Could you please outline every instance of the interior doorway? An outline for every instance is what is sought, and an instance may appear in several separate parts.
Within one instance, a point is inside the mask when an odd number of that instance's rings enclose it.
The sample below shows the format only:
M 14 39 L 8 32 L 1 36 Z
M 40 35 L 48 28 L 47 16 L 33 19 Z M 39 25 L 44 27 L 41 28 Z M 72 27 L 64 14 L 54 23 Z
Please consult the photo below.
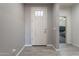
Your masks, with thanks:
M 46 45 L 47 43 L 47 8 L 45 7 L 32 7 L 31 10 L 31 36 L 32 42 L 31 40 L 32 44 L 33 45 Z
M 66 20 L 67 20 L 66 16 L 60 16 L 59 19 L 59 43 L 66 43 Z

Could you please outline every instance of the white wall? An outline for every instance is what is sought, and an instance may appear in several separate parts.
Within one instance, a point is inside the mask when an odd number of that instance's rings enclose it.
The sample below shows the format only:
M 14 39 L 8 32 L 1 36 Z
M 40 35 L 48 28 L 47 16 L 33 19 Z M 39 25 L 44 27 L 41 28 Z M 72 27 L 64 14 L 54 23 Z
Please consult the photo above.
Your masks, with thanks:
M 52 44 L 52 39 L 50 38 L 50 34 L 49 33 L 51 33 L 50 30 L 50 25 L 51 27 L 50 20 L 52 20 L 52 12 L 51 14 L 52 10 L 51 6 L 53 5 L 50 4 L 25 4 L 25 44 L 27 45 L 31 45 L 31 39 L 32 41 L 31 36 L 31 13 L 30 13 L 31 11 L 31 7 L 47 7 L 48 9 L 48 20 L 47 18 L 48 23 L 48 38 L 47 36 L 48 40 L 47 39 L 48 43 L 48 44 Z
M 79 4 L 73 4 L 72 9 L 72 44 L 79 47 Z
M 66 43 L 71 44 L 71 10 L 72 12 L 71 7 L 61 7 L 60 5 L 60 11 L 59 16 L 65 16 L 67 18 L 66 23 Z
M 5 52 L 7 54 L 14 55 L 23 47 L 24 43 L 24 5 L 22 4 L 18 4 L 12 3 L 14 4 L 10 3 L 12 4 L 3 3 L 1 4 L 0 5 L 0 55 L 2 52 L 5 56 Z M 13 54 L 12 49 L 16 49 L 16 53 L 14 53 Z

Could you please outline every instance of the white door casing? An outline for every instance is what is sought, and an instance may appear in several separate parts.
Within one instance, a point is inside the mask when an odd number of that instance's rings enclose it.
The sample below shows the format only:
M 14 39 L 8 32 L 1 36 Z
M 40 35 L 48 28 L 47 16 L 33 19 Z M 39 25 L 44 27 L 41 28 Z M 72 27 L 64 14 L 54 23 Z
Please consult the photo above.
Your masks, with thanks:
M 47 8 L 45 7 L 32 7 L 31 10 L 31 36 L 32 42 L 31 40 L 32 44 L 33 45 L 46 45 L 47 43 Z

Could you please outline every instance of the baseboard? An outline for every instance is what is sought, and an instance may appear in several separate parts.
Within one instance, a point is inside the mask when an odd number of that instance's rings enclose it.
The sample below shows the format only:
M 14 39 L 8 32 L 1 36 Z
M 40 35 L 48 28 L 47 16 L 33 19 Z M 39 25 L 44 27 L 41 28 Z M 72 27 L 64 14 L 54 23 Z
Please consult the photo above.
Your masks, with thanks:
M 71 44 L 74 46 L 79 47 L 79 45 L 77 44 Z
M 47 44 L 47 46 L 51 46 L 52 48 L 52 44 Z
M 16 56 L 20 56 L 19 55 L 23 50 L 25 47 L 24 45 L 16 55 Z
M 26 46 L 33 46 L 29 44 L 30 45 L 23 45 Z
M 55 51 L 59 51 L 61 50 L 54 47 L 56 46 L 52 45 L 52 47 L 53 47 Z

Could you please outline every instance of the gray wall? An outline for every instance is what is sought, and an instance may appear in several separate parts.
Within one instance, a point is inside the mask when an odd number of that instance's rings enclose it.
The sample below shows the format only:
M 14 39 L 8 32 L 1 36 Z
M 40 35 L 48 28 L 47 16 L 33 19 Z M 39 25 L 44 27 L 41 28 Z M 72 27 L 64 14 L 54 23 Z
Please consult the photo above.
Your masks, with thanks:
M 47 18 L 48 24 L 48 38 L 47 36 L 48 40 L 48 44 L 52 44 L 52 39 L 50 37 L 50 32 L 51 34 L 50 30 L 51 26 L 50 28 L 51 24 L 50 23 L 52 19 L 52 12 L 51 14 L 52 10 L 52 4 L 25 4 L 25 44 L 27 45 L 31 45 L 31 12 L 30 14 L 31 10 L 30 8 L 33 7 L 47 7 L 48 9 L 48 20 Z
M 12 55 L 14 55 L 23 47 L 24 43 L 24 5 L 22 4 L 13 4 L 15 3 L 11 4 L 2 3 L 1 5 L 0 3 L 0 55 L 2 53 L 7 54 L 8 53 Z M 13 54 L 12 49 L 16 49 L 16 53 L 14 53 Z
M 59 18 L 59 4 L 26 4 L 25 7 L 25 44 L 27 45 L 31 45 L 31 14 L 30 16 L 31 12 L 30 14 L 30 8 L 33 7 L 48 7 L 48 17 L 47 21 L 48 31 L 48 37 L 47 35 L 48 40 L 47 40 L 49 45 L 50 43 L 52 45 L 53 44 L 55 48 L 59 48 L 59 26 L 58 22 Z
M 52 42 L 55 48 L 58 49 L 59 47 L 59 4 L 53 4 L 52 7 L 52 18 L 51 25 L 52 23 L 51 29 L 51 33 L 50 33 L 52 40 Z
M 71 27 L 72 31 L 71 33 L 72 35 L 72 44 L 79 47 L 79 4 L 73 4 L 72 9 L 72 29 Z

